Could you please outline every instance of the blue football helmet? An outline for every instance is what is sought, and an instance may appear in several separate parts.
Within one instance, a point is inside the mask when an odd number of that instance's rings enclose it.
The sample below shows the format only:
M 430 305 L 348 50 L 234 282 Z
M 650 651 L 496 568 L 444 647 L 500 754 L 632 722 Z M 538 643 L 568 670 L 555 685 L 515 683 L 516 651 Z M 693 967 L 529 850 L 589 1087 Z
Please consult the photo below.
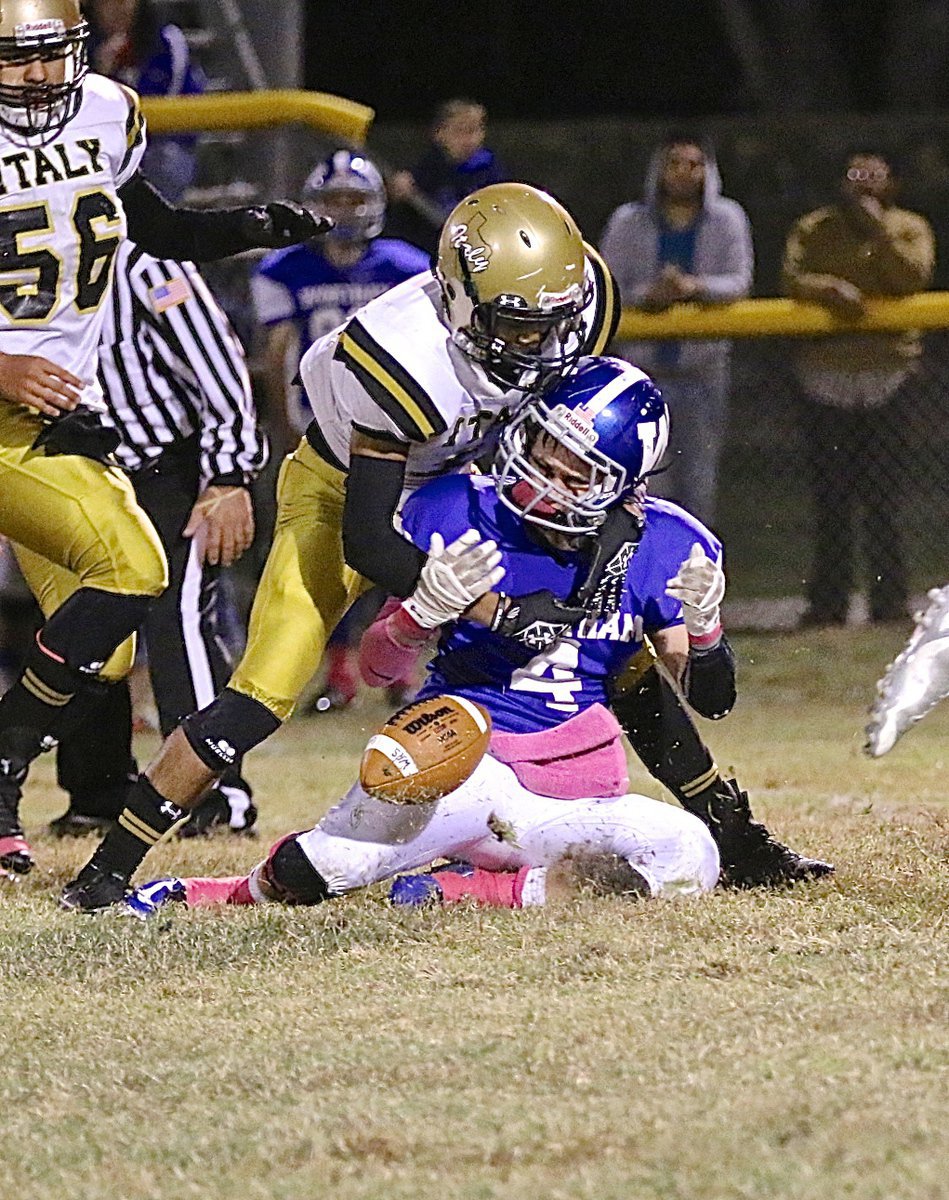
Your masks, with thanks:
M 370 160 L 357 152 L 339 149 L 317 166 L 303 185 L 302 203 L 316 215 L 331 217 L 337 223 L 327 236 L 346 241 L 368 241 L 381 234 L 386 214 L 386 193 L 384 181 L 378 169 Z
M 583 357 L 574 372 L 555 383 L 548 391 L 529 400 L 500 432 L 493 472 L 500 501 L 526 520 L 546 528 L 577 535 L 594 533 L 604 520 L 609 509 L 631 497 L 638 486 L 658 468 L 668 445 L 669 413 L 657 387 L 640 369 L 620 359 L 608 357 Z M 570 452 L 565 457 L 558 446 Z

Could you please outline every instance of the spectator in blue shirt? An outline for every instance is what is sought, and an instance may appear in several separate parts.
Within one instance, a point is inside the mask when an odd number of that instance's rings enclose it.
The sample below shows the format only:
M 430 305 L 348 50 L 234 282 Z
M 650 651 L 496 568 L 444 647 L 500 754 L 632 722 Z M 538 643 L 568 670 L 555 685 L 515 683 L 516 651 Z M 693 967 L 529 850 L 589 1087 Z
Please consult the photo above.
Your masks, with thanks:
M 624 304 L 658 312 L 684 300 L 718 304 L 735 300 L 749 293 L 753 274 L 753 249 L 749 220 L 739 203 L 721 196 L 721 180 L 713 152 L 698 139 L 682 134 L 671 134 L 653 154 L 645 182 L 643 201 L 623 204 L 611 215 L 601 241 L 601 250 L 618 283 Z M 730 342 L 714 340 L 621 343 L 615 350 L 652 375 L 670 408 L 672 431 L 672 462 L 668 472 L 656 478 L 651 489 L 677 501 L 708 525 L 714 524 L 718 467 L 727 417 L 727 402 L 730 385 Z

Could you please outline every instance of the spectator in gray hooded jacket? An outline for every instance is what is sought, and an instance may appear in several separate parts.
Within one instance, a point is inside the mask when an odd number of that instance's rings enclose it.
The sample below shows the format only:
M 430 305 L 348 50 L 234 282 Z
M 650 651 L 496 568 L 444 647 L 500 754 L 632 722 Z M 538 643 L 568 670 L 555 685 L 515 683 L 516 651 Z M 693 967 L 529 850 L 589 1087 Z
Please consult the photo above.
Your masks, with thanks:
M 601 243 L 602 253 L 618 282 L 624 305 L 656 312 L 682 301 L 729 302 L 747 295 L 752 285 L 753 251 L 750 224 L 740 204 L 721 195 L 721 179 L 713 153 L 699 139 L 677 134 L 669 136 L 652 154 L 642 201 L 623 204 L 609 218 Z M 672 464 L 653 490 L 677 501 L 706 524 L 714 523 L 718 467 L 727 416 L 727 402 L 730 385 L 730 343 L 726 341 L 622 342 L 615 351 L 639 366 L 656 380 L 670 408 Z

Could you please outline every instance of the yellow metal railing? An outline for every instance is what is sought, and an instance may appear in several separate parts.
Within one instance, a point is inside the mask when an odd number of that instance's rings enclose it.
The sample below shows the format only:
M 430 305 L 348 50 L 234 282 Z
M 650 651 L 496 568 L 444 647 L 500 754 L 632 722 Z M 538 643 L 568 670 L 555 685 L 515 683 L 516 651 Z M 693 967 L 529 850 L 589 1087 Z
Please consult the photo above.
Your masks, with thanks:
M 271 128 L 289 124 L 299 124 L 358 145 L 364 142 L 375 115 L 373 108 L 331 94 L 301 90 L 263 90 L 254 92 L 215 93 L 192 96 L 143 98 L 142 103 L 150 133 L 158 134 L 187 132 Z
M 728 304 L 706 305 L 690 303 L 676 305 L 661 313 L 647 313 L 637 309 L 623 309 L 616 337 L 622 340 L 677 338 L 750 338 L 768 336 L 806 336 L 851 332 L 896 332 L 908 330 L 931 330 L 949 328 L 949 292 L 925 292 L 897 299 L 868 300 L 865 316 L 854 322 L 840 320 L 821 305 L 784 299 L 743 300 Z

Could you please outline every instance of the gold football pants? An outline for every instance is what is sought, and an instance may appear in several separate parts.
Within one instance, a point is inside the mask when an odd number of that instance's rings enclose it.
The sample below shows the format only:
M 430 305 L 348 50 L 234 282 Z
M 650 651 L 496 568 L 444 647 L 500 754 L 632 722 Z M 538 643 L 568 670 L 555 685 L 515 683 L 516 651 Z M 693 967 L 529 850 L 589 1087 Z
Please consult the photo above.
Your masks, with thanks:
M 343 561 L 342 520 L 346 476 L 323 461 L 304 439 L 281 467 L 277 491 L 277 514 L 274 538 L 252 608 L 246 651 L 227 686 L 261 702 L 280 720 L 288 719 L 300 694 L 320 664 L 329 635 L 350 604 L 371 585 Z
M 30 447 L 43 426 L 39 418 L 25 409 L 0 400 L 0 534 L 12 541 L 23 575 L 47 617 L 81 586 L 126 595 L 159 595 L 168 583 L 164 550 L 150 521 L 138 504 L 129 480 L 121 471 L 77 455 L 48 456 Z M 134 639 L 130 639 L 115 652 L 100 675 L 109 679 L 121 678 L 130 668 L 134 658 Z

